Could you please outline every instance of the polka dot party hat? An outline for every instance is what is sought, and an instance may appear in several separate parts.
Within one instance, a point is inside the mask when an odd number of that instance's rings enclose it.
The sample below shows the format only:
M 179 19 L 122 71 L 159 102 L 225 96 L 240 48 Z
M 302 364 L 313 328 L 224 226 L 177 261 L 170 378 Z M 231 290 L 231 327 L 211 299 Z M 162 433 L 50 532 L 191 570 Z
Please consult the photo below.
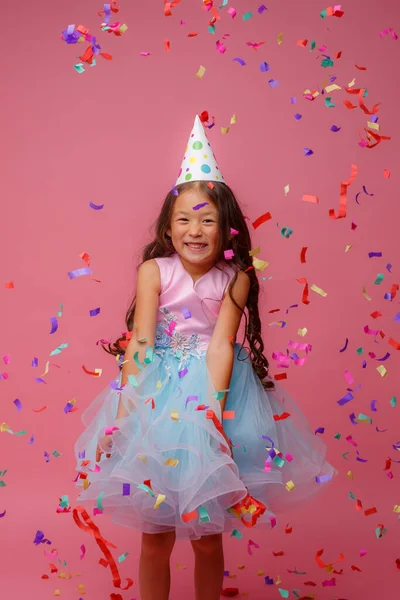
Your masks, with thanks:
M 206 136 L 204 128 L 198 115 L 196 115 L 193 128 L 191 132 L 179 174 L 175 185 L 190 181 L 216 181 L 225 183 L 224 179 L 220 171 L 210 144 Z

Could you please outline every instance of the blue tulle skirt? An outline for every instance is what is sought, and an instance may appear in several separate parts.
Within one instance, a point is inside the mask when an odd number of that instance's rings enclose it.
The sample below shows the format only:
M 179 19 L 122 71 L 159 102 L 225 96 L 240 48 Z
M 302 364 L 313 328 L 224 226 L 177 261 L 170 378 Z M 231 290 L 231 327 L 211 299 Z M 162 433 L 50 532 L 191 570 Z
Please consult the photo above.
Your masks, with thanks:
M 325 460 L 326 448 L 322 440 L 313 434 L 304 415 L 284 390 L 276 383 L 276 390 L 266 392 L 254 371 L 246 350 L 235 344 L 235 357 L 226 408 L 234 418 L 223 420 L 224 431 L 233 444 L 233 460 L 230 455 L 228 445 L 210 417 L 210 410 L 222 422 L 221 411 L 206 363 L 206 355 L 191 356 L 187 368 L 180 369 L 178 360 L 170 349 L 163 350 L 120 392 L 120 377 L 103 391 L 85 411 L 82 418 L 86 428 L 76 443 L 79 494 L 78 503 L 111 514 L 115 522 L 148 533 L 160 533 L 175 530 L 177 538 L 194 540 L 206 535 L 243 529 L 250 520 L 232 508 L 246 497 L 247 492 L 267 508 L 256 524 L 256 530 L 276 524 L 275 514 L 300 505 L 315 495 L 333 479 L 337 471 Z M 118 427 L 112 434 L 113 444 L 110 458 L 104 454 L 96 464 L 96 448 L 107 427 Z M 129 415 L 115 421 L 120 394 Z

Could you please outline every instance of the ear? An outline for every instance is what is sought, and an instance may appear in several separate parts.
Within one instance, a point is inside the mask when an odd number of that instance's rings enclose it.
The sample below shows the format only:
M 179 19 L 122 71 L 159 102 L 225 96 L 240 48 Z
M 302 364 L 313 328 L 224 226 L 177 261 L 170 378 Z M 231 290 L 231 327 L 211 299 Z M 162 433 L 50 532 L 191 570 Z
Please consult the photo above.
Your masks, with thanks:
M 171 237 L 171 230 L 170 228 L 166 230 L 166 233 L 168 237 Z

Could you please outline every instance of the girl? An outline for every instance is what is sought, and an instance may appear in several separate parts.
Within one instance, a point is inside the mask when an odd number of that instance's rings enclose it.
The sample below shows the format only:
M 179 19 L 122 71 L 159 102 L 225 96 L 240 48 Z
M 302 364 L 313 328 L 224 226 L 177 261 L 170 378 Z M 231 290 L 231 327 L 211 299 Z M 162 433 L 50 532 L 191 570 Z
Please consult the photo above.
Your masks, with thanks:
M 76 444 L 80 484 L 84 483 L 79 502 L 92 502 L 101 496 L 103 511 L 112 513 L 115 521 L 143 532 L 139 571 L 141 600 L 168 600 L 170 586 L 170 556 L 176 539 L 190 539 L 195 555 L 195 600 L 218 600 L 222 589 L 224 569 L 222 533 L 255 525 L 275 526 L 274 511 L 308 498 L 336 473 L 325 460 L 325 445 L 313 435 L 304 416 L 289 397 L 269 379 L 258 308 L 259 283 L 252 263 L 250 234 L 235 196 L 223 179 L 200 120 L 196 117 L 178 180 L 164 202 L 156 226 L 156 239 L 145 248 L 138 272 L 136 295 L 126 315 L 127 333 L 106 350 L 120 359 L 120 378 L 100 394 L 82 417 L 87 427 Z M 241 330 L 244 338 L 241 345 L 235 342 Z

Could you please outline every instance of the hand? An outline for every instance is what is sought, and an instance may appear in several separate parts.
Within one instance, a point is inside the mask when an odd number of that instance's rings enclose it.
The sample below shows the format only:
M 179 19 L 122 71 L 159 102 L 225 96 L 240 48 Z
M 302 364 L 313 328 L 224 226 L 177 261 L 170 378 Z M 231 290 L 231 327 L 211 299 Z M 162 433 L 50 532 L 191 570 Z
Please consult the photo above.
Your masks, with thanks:
M 106 457 L 109 458 L 112 454 L 108 451 L 111 451 L 113 443 L 112 438 L 112 436 L 108 435 L 104 435 L 99 441 L 97 445 L 96 452 L 96 462 L 99 462 L 103 453 L 106 453 Z

